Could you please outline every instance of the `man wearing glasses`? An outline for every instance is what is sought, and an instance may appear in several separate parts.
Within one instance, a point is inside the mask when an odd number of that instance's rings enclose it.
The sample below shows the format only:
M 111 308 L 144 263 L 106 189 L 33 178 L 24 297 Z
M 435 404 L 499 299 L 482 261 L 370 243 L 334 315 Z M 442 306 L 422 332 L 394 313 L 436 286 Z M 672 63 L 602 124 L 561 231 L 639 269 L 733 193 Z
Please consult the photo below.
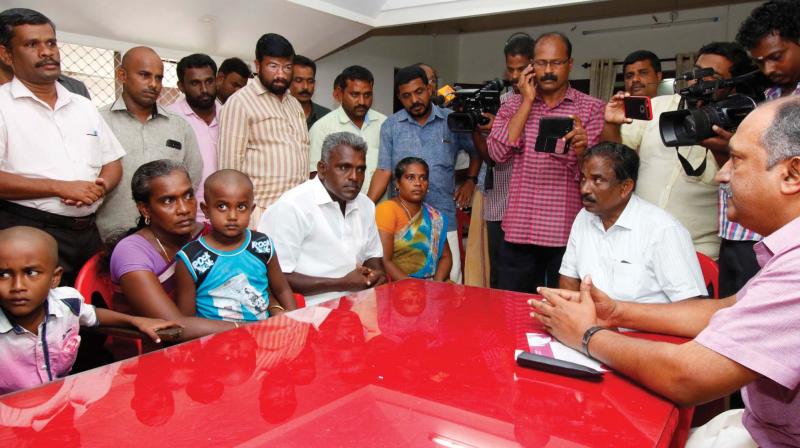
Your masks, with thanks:
M 506 243 L 501 246 L 498 256 L 498 288 L 524 292 L 535 292 L 537 286 L 558 284 L 559 269 L 573 221 L 582 206 L 579 188 L 579 158 L 587 148 L 599 143 L 603 124 L 603 102 L 569 87 L 569 75 L 573 64 L 570 39 L 560 33 L 551 32 L 539 36 L 534 46 L 534 61 L 522 71 L 516 84 L 520 94 L 509 98 L 499 110 L 487 142 L 490 157 L 499 163 L 512 162 L 512 169 L 507 204 L 502 226 Z M 570 117 L 573 121 L 573 129 L 557 141 L 556 152 L 536 152 L 540 118 L 549 116 Z
M 308 177 L 309 138 L 302 106 L 288 91 L 293 69 L 294 49 L 288 40 L 278 34 L 270 33 L 262 36 L 257 42 L 255 63 L 258 73 L 258 80 L 252 80 L 235 95 L 231 96 L 220 114 L 220 138 L 218 152 L 220 169 L 236 169 L 248 175 L 254 183 L 255 209 L 251 217 L 251 229 L 259 222 L 262 213 L 286 191 L 304 182 Z

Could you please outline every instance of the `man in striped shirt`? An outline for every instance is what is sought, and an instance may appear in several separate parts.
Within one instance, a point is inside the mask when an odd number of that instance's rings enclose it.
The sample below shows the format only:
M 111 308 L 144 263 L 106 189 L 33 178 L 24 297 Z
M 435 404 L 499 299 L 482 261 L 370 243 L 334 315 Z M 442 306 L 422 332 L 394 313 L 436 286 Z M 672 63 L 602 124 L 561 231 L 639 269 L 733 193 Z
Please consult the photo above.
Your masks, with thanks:
M 258 68 L 258 79 L 253 79 L 243 88 L 230 97 L 220 114 L 219 169 L 236 169 L 248 175 L 254 184 L 255 210 L 251 217 L 250 227 L 255 228 L 263 212 L 285 192 L 308 179 L 309 138 L 302 107 L 298 101 L 287 92 L 293 67 L 294 50 L 290 42 L 278 34 L 270 33 L 262 36 L 257 43 L 255 64 Z
M 510 98 L 501 106 L 488 139 L 489 154 L 497 163 L 512 162 L 512 171 L 506 210 L 503 219 L 505 242 L 499 250 L 498 288 L 533 293 L 538 286 L 558 284 L 559 269 L 573 221 L 581 208 L 578 159 L 587 147 L 598 144 L 603 125 L 603 102 L 571 88 L 568 79 L 572 67 L 571 44 L 566 36 L 559 33 L 547 33 L 536 39 L 533 64 L 524 69 L 517 84 L 520 94 Z M 558 141 L 560 146 L 569 145 L 565 154 L 538 152 L 534 149 L 539 132 L 539 120 L 546 116 L 572 117 L 575 128 Z

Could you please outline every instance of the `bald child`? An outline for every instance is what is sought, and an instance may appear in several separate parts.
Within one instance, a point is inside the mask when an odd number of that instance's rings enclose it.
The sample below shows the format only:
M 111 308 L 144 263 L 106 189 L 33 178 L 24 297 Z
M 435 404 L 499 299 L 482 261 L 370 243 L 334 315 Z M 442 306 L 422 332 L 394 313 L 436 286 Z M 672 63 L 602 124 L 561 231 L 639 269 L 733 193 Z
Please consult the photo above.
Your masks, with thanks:
M 296 308 L 291 289 L 281 269 L 272 240 L 265 234 L 249 230 L 248 226 L 254 207 L 253 183 L 244 173 L 230 169 L 224 169 L 211 174 L 204 183 L 204 198 L 201 209 L 211 224 L 211 231 L 197 240 L 190 242 L 177 253 L 177 304 L 183 315 L 231 321 L 236 323 L 257 321 Z
M 0 338 L 0 352 L 2 356 L 4 373 L 0 377 L 0 395 L 18 390 L 33 387 L 66 376 L 70 371 L 75 360 L 80 342 L 79 327 L 100 325 L 130 327 L 142 331 L 158 343 L 160 338 L 155 331 L 179 325 L 168 321 L 130 316 L 104 309 L 97 309 L 86 303 L 78 291 L 69 287 L 58 287 L 63 270 L 58 264 L 58 249 L 56 241 L 52 236 L 36 228 L 17 226 L 0 231 Z

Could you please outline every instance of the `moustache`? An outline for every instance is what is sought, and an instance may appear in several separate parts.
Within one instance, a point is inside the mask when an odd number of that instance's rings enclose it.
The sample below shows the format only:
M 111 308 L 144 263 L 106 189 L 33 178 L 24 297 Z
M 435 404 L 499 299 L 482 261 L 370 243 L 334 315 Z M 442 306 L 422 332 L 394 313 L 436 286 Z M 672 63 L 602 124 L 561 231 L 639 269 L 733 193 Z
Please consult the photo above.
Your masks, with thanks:
M 307 95 L 311 96 L 313 94 L 309 91 L 307 90 L 303 90 L 298 92 L 298 95 Z
M 582 201 L 593 203 L 597 203 L 596 198 L 588 194 L 583 194 L 582 196 L 581 194 Z
M 149 89 L 146 89 L 142 91 L 142 94 L 150 94 L 156 96 L 159 94 L 157 91 Z
M 48 58 L 38 62 L 34 66 L 38 68 L 43 66 L 46 65 L 54 64 L 59 66 L 60 68 L 60 60 L 52 59 Z
M 720 188 L 728 199 L 733 197 L 733 193 L 731 187 L 729 183 L 720 183 Z
M 554 81 L 554 82 L 558 81 L 558 76 L 552 73 L 547 73 L 543 75 L 539 78 L 540 83 L 541 82 L 550 81 Z
M 415 103 L 413 104 L 412 105 L 412 109 L 415 108 L 420 108 L 425 106 L 421 103 Z

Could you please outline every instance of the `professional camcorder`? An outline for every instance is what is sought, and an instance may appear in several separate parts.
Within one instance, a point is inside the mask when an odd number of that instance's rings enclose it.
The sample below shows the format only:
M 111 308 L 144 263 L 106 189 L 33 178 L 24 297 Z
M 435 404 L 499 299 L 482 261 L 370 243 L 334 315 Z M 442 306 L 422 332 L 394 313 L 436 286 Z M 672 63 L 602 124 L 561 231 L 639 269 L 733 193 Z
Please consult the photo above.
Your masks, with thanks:
M 764 98 L 760 90 L 751 85 L 759 72 L 755 71 L 729 79 L 704 79 L 714 75 L 713 68 L 704 68 L 683 74 L 676 80 L 698 80 L 693 84 L 676 92 L 682 97 L 678 110 L 662 113 L 659 120 L 659 128 L 663 144 L 668 147 L 689 146 L 694 145 L 703 140 L 717 135 L 712 129 L 713 124 L 733 133 L 741 122 Z M 720 100 L 715 100 L 719 90 L 734 88 L 739 92 Z
M 449 115 L 447 120 L 449 129 L 453 132 L 471 132 L 481 125 L 487 124 L 490 120 L 481 114 L 485 113 L 496 114 L 500 106 L 500 94 L 504 87 L 511 84 L 507 81 L 495 79 L 476 89 L 461 89 L 457 87 L 453 92 L 454 98 L 446 106 L 451 108 L 455 111 Z

